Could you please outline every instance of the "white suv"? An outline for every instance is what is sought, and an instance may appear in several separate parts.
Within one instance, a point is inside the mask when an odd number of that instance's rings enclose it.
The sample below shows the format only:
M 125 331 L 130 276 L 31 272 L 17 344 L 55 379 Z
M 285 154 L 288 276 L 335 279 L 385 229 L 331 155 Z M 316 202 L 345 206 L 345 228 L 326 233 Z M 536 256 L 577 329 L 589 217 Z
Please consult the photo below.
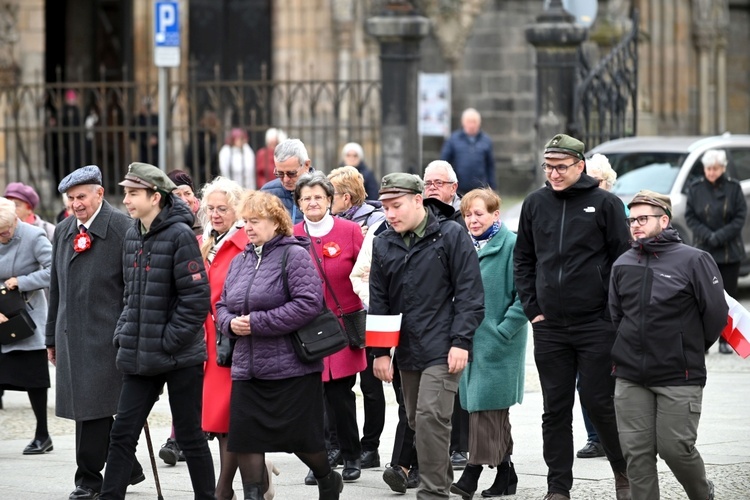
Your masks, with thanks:
M 692 235 L 685 221 L 688 188 L 694 180 L 703 176 L 703 167 L 701 160 L 703 153 L 710 149 L 722 149 L 726 151 L 728 160 L 727 175 L 739 181 L 750 207 L 750 135 L 733 135 L 726 133 L 720 136 L 706 137 L 639 137 L 619 139 L 603 143 L 587 153 L 587 157 L 597 153 L 605 155 L 613 168 L 619 175 L 612 191 L 626 202 L 630 201 L 635 193 L 642 189 L 648 189 L 671 196 L 673 210 L 673 225 L 685 243 L 692 244 Z M 742 233 L 747 253 L 750 257 L 750 216 L 745 223 Z M 746 258 L 742 266 L 741 275 L 750 274 L 750 258 Z

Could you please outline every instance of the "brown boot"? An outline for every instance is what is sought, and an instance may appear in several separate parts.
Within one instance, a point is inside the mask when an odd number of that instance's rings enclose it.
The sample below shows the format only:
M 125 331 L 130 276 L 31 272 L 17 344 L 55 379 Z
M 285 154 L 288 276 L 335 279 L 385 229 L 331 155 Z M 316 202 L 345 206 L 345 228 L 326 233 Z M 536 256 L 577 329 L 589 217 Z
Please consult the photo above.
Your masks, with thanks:
M 631 495 L 629 482 L 627 472 L 614 472 L 615 478 L 616 500 L 631 500 Z

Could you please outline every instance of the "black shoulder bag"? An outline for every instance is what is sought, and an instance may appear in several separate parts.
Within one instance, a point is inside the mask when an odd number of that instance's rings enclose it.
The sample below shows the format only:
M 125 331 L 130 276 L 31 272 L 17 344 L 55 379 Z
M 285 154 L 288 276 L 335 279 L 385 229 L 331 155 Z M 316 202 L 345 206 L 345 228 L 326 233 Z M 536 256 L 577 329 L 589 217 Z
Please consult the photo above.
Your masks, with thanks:
M 8 322 L 0 323 L 0 344 L 10 344 L 34 336 L 36 325 L 28 313 L 25 300 L 18 288 L 10 289 L 2 285 L 0 288 L 0 312 L 8 318 Z
M 343 349 L 349 344 L 338 320 L 331 310 L 326 307 L 324 302 L 321 312 L 315 318 L 292 334 L 292 344 L 296 353 L 302 362 L 309 363 L 318 361 Z M 284 289 L 287 297 L 291 300 L 288 283 L 287 269 L 286 268 L 288 247 L 285 247 L 282 259 L 282 275 Z
M 316 264 L 336 304 L 338 311 L 338 316 L 342 319 L 349 346 L 353 348 L 357 348 L 361 349 L 365 348 L 366 322 L 366 310 L 364 309 L 350 313 L 345 314 L 323 269 L 314 245 L 311 240 L 311 245 L 315 259 Z M 306 225 L 305 229 L 307 233 Z

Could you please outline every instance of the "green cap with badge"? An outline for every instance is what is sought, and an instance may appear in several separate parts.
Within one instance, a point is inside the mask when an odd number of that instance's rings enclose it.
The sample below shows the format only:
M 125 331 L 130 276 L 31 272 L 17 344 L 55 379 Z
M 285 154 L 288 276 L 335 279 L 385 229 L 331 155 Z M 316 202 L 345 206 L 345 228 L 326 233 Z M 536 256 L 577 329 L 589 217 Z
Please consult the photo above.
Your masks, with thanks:
M 672 210 L 671 198 L 667 195 L 645 189 L 638 191 L 631 201 L 627 206 L 630 208 L 635 205 L 642 204 L 646 204 L 658 207 L 664 210 L 669 218 L 672 219 Z
M 379 190 L 379 200 L 384 200 L 399 197 L 408 194 L 422 194 L 424 189 L 424 184 L 419 176 L 407 173 L 392 173 L 382 177 L 381 186 Z
M 577 158 L 580 160 L 584 160 L 584 155 L 585 147 L 583 142 L 568 135 L 564 134 L 557 134 L 545 145 L 544 158 L 561 159 L 572 156 Z
M 172 192 L 176 187 L 173 181 L 162 170 L 155 166 L 146 163 L 134 162 L 129 165 L 125 179 L 118 184 L 125 187 L 148 189 L 168 194 Z

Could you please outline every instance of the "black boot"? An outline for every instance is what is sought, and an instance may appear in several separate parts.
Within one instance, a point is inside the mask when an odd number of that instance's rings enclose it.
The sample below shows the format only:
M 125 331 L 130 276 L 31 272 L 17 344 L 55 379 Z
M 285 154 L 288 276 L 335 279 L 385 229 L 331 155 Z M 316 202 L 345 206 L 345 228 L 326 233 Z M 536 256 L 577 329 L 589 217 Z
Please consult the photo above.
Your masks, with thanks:
M 478 481 L 483 469 L 482 465 L 467 464 L 459 481 L 451 485 L 450 491 L 459 495 L 465 500 L 470 500 L 473 496 L 477 488 Z
M 331 470 L 331 472 L 326 476 L 322 478 L 317 478 L 317 482 L 319 493 L 319 500 L 339 500 L 339 496 L 343 489 L 344 485 L 342 477 L 338 472 Z
M 245 500 L 263 500 L 263 485 L 255 483 L 243 483 L 244 497 Z
M 516 494 L 518 479 L 512 462 L 503 462 L 498 466 L 496 478 L 490 488 L 481 492 L 482 497 L 496 497 Z

